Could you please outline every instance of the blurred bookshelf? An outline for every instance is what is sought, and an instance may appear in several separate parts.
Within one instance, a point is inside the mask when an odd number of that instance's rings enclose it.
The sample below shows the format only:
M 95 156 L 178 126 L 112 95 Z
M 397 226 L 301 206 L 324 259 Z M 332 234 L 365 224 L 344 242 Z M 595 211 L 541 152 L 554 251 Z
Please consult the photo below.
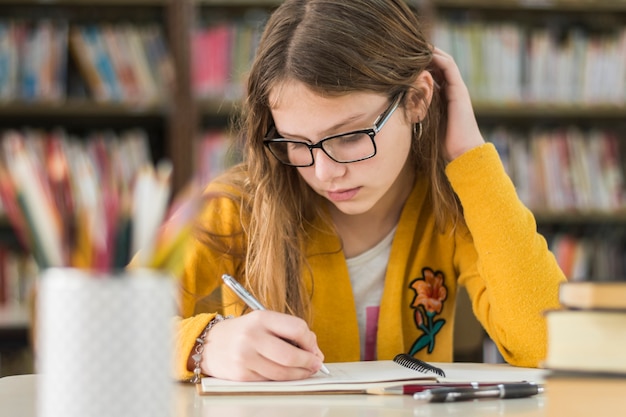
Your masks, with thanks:
M 495 144 L 522 200 L 535 213 L 538 229 L 546 238 L 559 263 L 570 279 L 609 280 L 626 279 L 626 215 L 626 22 L 626 1 L 549 0 L 505 1 L 469 0 L 432 0 L 420 3 L 425 16 L 430 22 L 430 31 L 434 44 L 448 52 L 455 58 L 473 99 L 476 116 L 485 139 Z
M 110 139 L 136 134 L 152 160 L 170 159 L 175 166 L 172 182 L 174 190 L 180 190 L 192 177 L 194 168 L 190 163 L 195 126 L 186 105 L 184 50 L 187 45 L 188 18 L 193 5 L 187 0 L 0 0 L 0 136 L 4 145 L 5 138 L 17 132 L 24 137 L 37 136 L 36 140 L 58 139 L 58 134 L 85 144 L 96 137 Z M 29 254 L 25 253 L 5 216 L 0 223 L 0 375 L 32 372 L 34 366 L 30 336 L 32 293 L 38 272 Z
M 522 199 L 536 215 L 538 228 L 546 237 L 555 254 L 561 253 L 558 247 L 564 236 L 588 249 L 604 238 L 616 259 L 598 258 L 597 247 L 575 268 L 567 265 L 564 269 L 578 271 L 579 278 L 626 277 L 624 261 L 626 235 L 626 198 L 624 174 L 626 145 L 626 1 L 545 0 L 408 0 L 421 14 L 432 40 L 455 57 L 473 97 L 476 115 L 483 134 L 497 145 Z M 178 190 L 196 175 L 206 182 L 225 166 L 226 150 L 234 135 L 228 128 L 239 112 L 246 74 L 267 16 L 281 1 L 275 0 L 0 0 L 0 64 L 11 59 L 7 51 L 7 26 L 28 23 L 28 28 L 41 28 L 43 40 L 50 21 L 58 25 L 66 67 L 60 76 L 56 96 L 23 96 L 16 84 L 0 74 L 0 130 L 27 128 L 50 130 L 60 127 L 82 138 L 94 130 L 111 129 L 120 132 L 138 127 L 146 133 L 153 159 L 168 158 L 174 163 L 173 189 Z M 164 94 L 146 101 L 143 93 L 134 98 L 96 99 L 77 63 L 68 41 L 73 27 L 123 27 L 156 27 L 166 48 L 172 80 L 156 85 Z M 568 148 L 567 134 L 572 132 L 585 147 L 577 154 L 592 155 L 593 143 L 608 135 L 608 157 L 598 168 L 607 169 L 612 194 L 601 206 L 577 187 L 572 188 L 569 203 L 547 204 L 558 192 L 547 187 L 565 179 L 583 175 L 572 167 L 586 163 L 566 165 L 552 152 L 541 154 L 533 142 L 547 141 L 546 149 Z M 527 176 L 550 167 L 557 179 L 544 179 L 531 186 Z M 595 192 L 601 182 L 596 177 L 588 182 Z M 4 243 L 16 247 L 7 233 L 2 233 Z M 578 44 L 578 56 L 567 50 Z M 542 193 L 536 204 L 532 193 Z
M 23 324 L 23 311 L 12 312 L 0 311 L 0 317 L 9 315 L 9 322 L 6 324 L 4 319 L 0 319 L 3 323 L 0 323 L 0 377 L 12 375 L 28 374 L 35 372 L 34 353 L 31 344 L 28 326 Z M 20 316 L 15 322 L 12 318 L 16 316 Z

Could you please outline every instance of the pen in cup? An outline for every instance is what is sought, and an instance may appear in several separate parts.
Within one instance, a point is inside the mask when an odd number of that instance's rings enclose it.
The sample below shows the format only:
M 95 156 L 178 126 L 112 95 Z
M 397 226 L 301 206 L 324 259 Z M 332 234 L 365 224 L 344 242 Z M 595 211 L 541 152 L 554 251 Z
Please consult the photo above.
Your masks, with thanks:
M 222 279 L 226 285 L 238 295 L 251 309 L 256 310 L 266 310 L 266 308 L 236 280 L 231 276 L 227 274 L 223 274 Z M 323 363 L 320 371 L 326 375 L 330 375 L 330 372 L 326 366 Z
M 520 383 L 505 383 L 492 386 L 488 386 L 473 388 L 457 388 L 453 387 L 443 388 L 436 388 L 415 393 L 414 399 L 427 402 L 444 402 L 465 401 L 492 398 L 493 399 L 521 398 L 528 397 L 542 393 L 544 389 L 543 385 L 525 382 Z

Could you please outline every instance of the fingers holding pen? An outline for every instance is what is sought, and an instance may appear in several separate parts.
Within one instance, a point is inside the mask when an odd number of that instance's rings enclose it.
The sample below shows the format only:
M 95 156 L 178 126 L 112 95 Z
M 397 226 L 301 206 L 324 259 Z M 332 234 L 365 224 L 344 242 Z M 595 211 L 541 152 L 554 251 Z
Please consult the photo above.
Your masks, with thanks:
M 202 368 L 205 374 L 227 379 L 247 381 L 262 380 L 292 380 L 306 378 L 318 371 L 322 364 L 323 356 L 317 344 L 316 337 L 303 320 L 296 317 L 270 311 L 255 311 L 241 317 L 221 322 L 214 326 L 207 336 L 202 362 Z

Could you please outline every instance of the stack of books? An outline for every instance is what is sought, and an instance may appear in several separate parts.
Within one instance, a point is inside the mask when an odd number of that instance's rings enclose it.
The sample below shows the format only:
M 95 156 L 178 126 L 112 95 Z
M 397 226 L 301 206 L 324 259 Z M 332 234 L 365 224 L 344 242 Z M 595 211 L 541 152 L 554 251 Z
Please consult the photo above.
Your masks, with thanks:
M 613 412 L 626 410 L 626 315 L 626 281 L 614 282 L 570 281 L 562 284 L 559 291 L 560 302 L 563 308 L 546 312 L 548 335 L 548 349 L 544 365 L 550 372 L 546 380 L 546 394 L 548 398 L 548 409 L 554 411 L 556 415 L 580 416 L 597 415 L 617 415 Z M 598 401 L 588 401 L 591 393 Z

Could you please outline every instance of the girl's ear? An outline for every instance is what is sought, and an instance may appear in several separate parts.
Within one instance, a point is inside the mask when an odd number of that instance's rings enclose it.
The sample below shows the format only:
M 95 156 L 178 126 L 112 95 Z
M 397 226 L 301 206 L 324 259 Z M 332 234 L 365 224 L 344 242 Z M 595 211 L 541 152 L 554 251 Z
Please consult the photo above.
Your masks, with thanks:
M 422 71 L 413 83 L 411 88 L 407 91 L 407 96 L 405 103 L 407 114 L 411 123 L 417 123 L 423 121 L 426 115 L 431 102 L 434 89 L 434 81 L 430 71 Z

